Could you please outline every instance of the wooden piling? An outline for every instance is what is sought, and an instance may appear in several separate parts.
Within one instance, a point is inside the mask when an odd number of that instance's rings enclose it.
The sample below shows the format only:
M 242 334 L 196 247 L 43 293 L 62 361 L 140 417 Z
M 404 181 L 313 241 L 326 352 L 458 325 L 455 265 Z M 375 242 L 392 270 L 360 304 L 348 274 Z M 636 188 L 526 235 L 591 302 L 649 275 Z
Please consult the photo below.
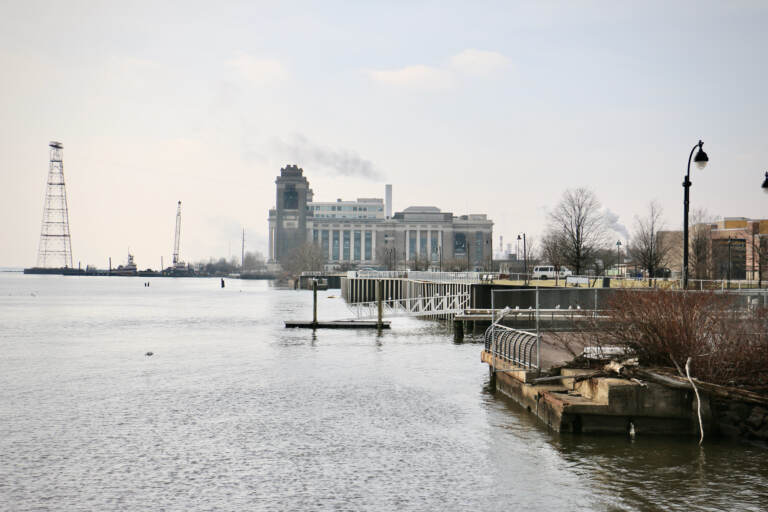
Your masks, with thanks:
M 317 279 L 313 279 L 312 283 L 313 297 L 313 325 L 317 327 L 317 283 Z
M 456 320 L 452 323 L 454 323 L 454 335 L 456 340 L 458 341 L 462 341 L 464 337 L 464 328 L 462 321 L 456 321 Z
M 376 298 L 377 304 L 377 324 L 380 329 L 383 324 L 383 313 L 382 290 L 382 280 L 376 280 L 375 283 Z

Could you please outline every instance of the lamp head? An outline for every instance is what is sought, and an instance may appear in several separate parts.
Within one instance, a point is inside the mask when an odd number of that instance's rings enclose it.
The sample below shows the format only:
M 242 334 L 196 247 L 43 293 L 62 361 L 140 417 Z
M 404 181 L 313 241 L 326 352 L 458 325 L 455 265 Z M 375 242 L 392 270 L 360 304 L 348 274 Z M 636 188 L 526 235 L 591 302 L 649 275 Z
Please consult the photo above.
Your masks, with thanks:
M 764 193 L 768 194 L 768 172 L 766 172 L 765 175 L 765 179 L 762 185 L 762 189 Z
M 616 244 L 617 246 L 621 246 L 622 244 L 620 240 L 617 240 Z
M 694 161 L 699 169 L 703 169 L 707 164 L 709 160 L 707 154 L 702 150 L 703 142 L 699 140 L 699 148 L 694 158 Z

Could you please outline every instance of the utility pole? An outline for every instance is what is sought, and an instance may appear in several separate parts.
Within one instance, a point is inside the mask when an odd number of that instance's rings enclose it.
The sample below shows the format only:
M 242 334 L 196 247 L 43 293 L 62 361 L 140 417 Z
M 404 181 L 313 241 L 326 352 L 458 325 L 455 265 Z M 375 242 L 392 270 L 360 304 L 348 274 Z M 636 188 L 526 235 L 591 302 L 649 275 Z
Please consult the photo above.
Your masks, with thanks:
M 241 272 L 245 271 L 244 270 L 244 257 L 245 237 L 245 230 L 243 227 L 242 234 L 241 257 Z
M 175 269 L 180 263 L 180 256 L 179 252 L 180 248 L 181 217 L 181 201 L 178 200 L 175 226 L 174 243 L 173 257 L 172 262 Z

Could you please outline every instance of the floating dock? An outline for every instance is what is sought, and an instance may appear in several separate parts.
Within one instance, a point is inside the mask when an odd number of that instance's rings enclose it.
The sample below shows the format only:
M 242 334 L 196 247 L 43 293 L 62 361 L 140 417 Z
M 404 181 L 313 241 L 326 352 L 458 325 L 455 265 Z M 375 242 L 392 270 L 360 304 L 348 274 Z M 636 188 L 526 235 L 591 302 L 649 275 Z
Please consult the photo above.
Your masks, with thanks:
M 310 321 L 285 321 L 285 327 L 289 328 L 331 329 L 390 329 L 390 321 L 385 321 L 380 324 L 375 320 L 341 320 L 337 321 L 314 322 Z
M 325 329 L 390 329 L 390 322 L 382 320 L 382 303 L 381 284 L 377 285 L 376 290 L 376 295 L 378 302 L 378 316 L 377 320 L 353 320 L 318 321 L 317 308 L 318 304 L 317 295 L 319 280 L 315 279 L 310 282 L 313 293 L 313 321 L 285 321 L 285 328 L 292 328 Z

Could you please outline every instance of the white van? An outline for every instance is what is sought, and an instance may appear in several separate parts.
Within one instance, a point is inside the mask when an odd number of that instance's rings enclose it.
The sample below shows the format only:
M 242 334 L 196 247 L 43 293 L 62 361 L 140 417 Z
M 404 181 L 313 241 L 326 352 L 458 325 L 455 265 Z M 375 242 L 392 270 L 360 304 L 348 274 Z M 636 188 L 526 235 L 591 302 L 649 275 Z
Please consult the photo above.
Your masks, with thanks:
M 571 271 L 565 267 L 561 267 L 559 273 L 556 271 L 554 266 L 536 266 L 533 270 L 533 279 L 539 279 L 544 280 L 549 279 L 553 279 L 559 274 L 559 278 L 564 278 L 572 275 Z

